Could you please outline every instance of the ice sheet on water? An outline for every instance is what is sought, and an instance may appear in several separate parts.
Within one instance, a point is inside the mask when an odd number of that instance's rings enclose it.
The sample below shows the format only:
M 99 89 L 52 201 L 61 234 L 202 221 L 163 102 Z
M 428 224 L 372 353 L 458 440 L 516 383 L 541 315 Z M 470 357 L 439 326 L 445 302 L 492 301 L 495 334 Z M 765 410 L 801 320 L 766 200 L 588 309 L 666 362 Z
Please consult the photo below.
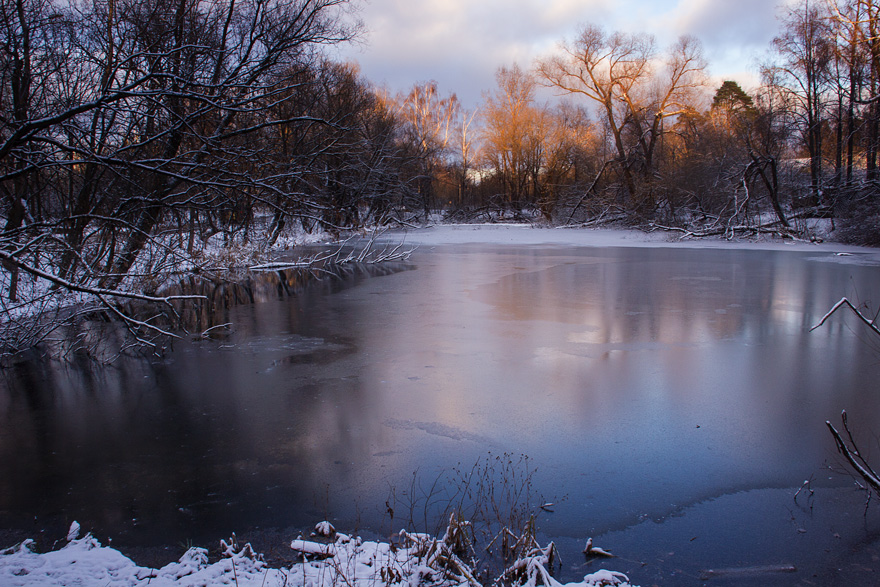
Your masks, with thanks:
M 880 266 L 880 254 L 876 253 L 861 253 L 839 252 L 826 254 L 819 256 L 809 257 L 808 261 L 825 262 L 834 263 L 844 265 L 873 266 Z
M 351 347 L 347 345 L 328 341 L 322 338 L 304 336 L 296 334 L 276 334 L 272 335 L 257 336 L 229 347 L 233 350 L 238 351 L 244 350 L 255 355 L 271 358 L 273 366 L 291 363 L 299 363 L 313 361 L 321 361 L 352 351 Z
M 409 420 L 389 419 L 383 423 L 388 427 L 398 430 L 420 430 L 428 434 L 447 438 L 460 441 L 471 441 L 481 444 L 490 445 L 494 442 L 489 438 L 454 427 L 442 424 L 438 422 L 422 422 Z

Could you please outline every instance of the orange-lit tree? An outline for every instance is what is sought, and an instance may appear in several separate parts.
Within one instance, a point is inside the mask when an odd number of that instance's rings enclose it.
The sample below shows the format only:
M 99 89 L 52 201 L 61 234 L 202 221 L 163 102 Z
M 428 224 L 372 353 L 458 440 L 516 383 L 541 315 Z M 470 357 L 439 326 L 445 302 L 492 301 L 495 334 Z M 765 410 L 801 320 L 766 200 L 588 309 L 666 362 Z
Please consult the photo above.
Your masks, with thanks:
M 618 32 L 609 34 L 599 27 L 590 25 L 583 28 L 575 40 L 561 44 L 561 53 L 539 62 L 538 72 L 546 84 L 566 94 L 583 97 L 597 104 L 609 131 L 614 156 L 613 161 L 625 190 L 623 197 L 626 205 L 644 215 L 653 215 L 658 204 L 655 189 L 658 153 L 662 138 L 669 126 L 666 121 L 686 112 L 697 99 L 695 92 L 703 85 L 705 64 L 700 43 L 692 37 L 682 37 L 664 54 L 659 53 L 652 36 Z

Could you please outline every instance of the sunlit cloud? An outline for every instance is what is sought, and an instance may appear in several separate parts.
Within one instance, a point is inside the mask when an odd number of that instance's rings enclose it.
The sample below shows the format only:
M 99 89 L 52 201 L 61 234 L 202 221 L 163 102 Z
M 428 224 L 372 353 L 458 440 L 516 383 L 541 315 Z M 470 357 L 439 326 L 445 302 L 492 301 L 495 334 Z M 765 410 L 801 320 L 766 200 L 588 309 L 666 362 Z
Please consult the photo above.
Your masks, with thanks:
M 342 57 L 359 61 L 365 75 L 374 82 L 387 85 L 391 91 L 402 91 L 418 82 L 436 79 L 442 92 L 457 92 L 465 102 L 476 103 L 481 99 L 482 92 L 494 86 L 494 73 L 500 67 L 517 63 L 528 68 L 538 54 L 551 48 L 555 42 L 573 34 L 579 24 L 595 17 L 606 18 L 611 12 L 611 2 L 603 0 L 425 0 L 373 0 L 363 6 L 361 16 L 368 30 L 364 45 L 345 50 Z
M 608 30 L 653 33 L 661 47 L 671 43 L 681 34 L 692 34 L 704 42 L 711 73 L 721 79 L 731 77 L 744 83 L 749 76 L 756 80 L 753 64 L 756 53 L 765 48 L 776 32 L 774 0 L 740 0 L 735 3 L 724 0 L 548 0 L 371 0 L 362 6 L 361 16 L 368 31 L 362 46 L 344 49 L 338 57 L 358 61 L 365 76 L 393 93 L 405 91 L 415 83 L 434 80 L 442 93 L 457 93 L 466 106 L 473 107 L 481 101 L 483 93 L 495 87 L 494 75 L 499 67 L 517 64 L 528 69 L 535 59 L 552 51 L 559 42 L 573 37 L 584 23 L 598 24 Z

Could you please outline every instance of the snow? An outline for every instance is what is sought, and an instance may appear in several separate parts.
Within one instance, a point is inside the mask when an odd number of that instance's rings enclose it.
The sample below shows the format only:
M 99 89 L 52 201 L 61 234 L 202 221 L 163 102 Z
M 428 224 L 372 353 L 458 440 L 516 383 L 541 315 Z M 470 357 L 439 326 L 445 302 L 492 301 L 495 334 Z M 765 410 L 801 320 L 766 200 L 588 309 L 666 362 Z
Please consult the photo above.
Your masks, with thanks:
M 829 261 L 845 263 L 867 263 L 880 265 L 880 250 L 831 242 L 815 242 L 784 240 L 773 238 L 727 240 L 723 238 L 681 238 L 680 234 L 661 231 L 648 232 L 636 230 L 618 229 L 547 228 L 524 224 L 444 224 L 405 231 L 389 231 L 384 235 L 384 239 L 398 242 L 402 240 L 409 246 L 430 247 L 452 244 L 549 245 L 595 247 L 641 247 L 738 249 L 799 251 L 827 254 Z
M 67 535 L 68 542 L 71 542 L 79 538 L 80 530 L 81 532 L 81 527 L 78 522 L 74 521 L 71 525 Z
M 297 539 L 291 542 L 290 548 L 296 552 L 311 556 L 315 556 L 323 558 L 338 556 L 338 551 L 335 544 L 327 544 Z
M 604 570 L 601 570 L 584 577 L 584 584 L 591 587 L 607 586 L 622 586 L 627 584 L 628 578 L 622 573 Z
M 90 535 L 78 539 L 79 525 L 74 521 L 69 534 L 72 539 L 61 549 L 43 553 L 33 552 L 34 541 L 28 540 L 17 546 L 0 552 L 0 585 L 7 587 L 196 587 L 220 585 L 234 585 L 241 587 L 371 587 L 396 583 L 404 587 L 479 587 L 471 570 L 454 555 L 446 544 L 425 534 L 400 533 L 400 544 L 394 546 L 385 542 L 365 541 L 339 533 L 333 543 L 295 539 L 290 546 L 303 555 L 303 561 L 286 568 L 269 568 L 248 544 L 239 548 L 234 539 L 220 542 L 224 557 L 211 564 L 205 548 L 190 548 L 179 560 L 156 569 L 139 566 L 117 550 L 102 545 Z M 551 578 L 545 569 L 552 545 L 516 562 L 513 568 L 527 570 L 520 578 L 506 583 L 533 587 L 540 582 L 550 587 L 570 587 L 629 586 L 628 579 L 623 573 L 603 570 L 585 576 L 582 582 L 563 585 Z M 333 527 L 325 522 L 318 527 Z
M 336 531 L 333 525 L 330 522 L 324 521 L 316 524 L 314 531 L 314 535 L 329 537 L 331 537 Z

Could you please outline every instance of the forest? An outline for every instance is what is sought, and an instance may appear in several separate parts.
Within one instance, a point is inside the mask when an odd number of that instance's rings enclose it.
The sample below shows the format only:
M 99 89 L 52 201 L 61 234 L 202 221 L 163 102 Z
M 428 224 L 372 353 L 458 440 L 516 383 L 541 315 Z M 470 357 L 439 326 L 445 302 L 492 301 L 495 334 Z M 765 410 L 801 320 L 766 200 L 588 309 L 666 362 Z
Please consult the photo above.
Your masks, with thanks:
M 169 272 L 205 272 L 218 265 L 216 250 L 268 250 L 291 231 L 339 235 L 385 227 L 417 226 L 437 218 L 460 222 L 514 220 L 578 226 L 615 225 L 680 232 L 692 237 L 768 234 L 810 239 L 809 219 L 830 218 L 836 239 L 859 244 L 880 245 L 878 154 L 880 135 L 880 3 L 870 0 L 800 1 L 779 18 L 779 31 L 761 67 L 761 86 L 744 89 L 731 80 L 712 88 L 700 40 L 683 36 L 672 47 L 659 47 L 651 35 L 609 31 L 586 23 L 551 56 L 526 67 L 514 64 L 500 66 L 481 106 L 469 110 L 433 82 L 418 82 L 398 96 L 362 77 L 356 64 L 329 60 L 326 48 L 357 39 L 363 28 L 349 0 L 0 0 L 0 252 L 2 291 L 0 322 L 3 353 L 14 353 L 47 339 L 54 325 L 100 307 L 136 329 L 153 328 L 119 307 L 126 300 L 169 304 L 160 287 Z M 543 104 L 537 97 L 545 87 L 561 97 Z

